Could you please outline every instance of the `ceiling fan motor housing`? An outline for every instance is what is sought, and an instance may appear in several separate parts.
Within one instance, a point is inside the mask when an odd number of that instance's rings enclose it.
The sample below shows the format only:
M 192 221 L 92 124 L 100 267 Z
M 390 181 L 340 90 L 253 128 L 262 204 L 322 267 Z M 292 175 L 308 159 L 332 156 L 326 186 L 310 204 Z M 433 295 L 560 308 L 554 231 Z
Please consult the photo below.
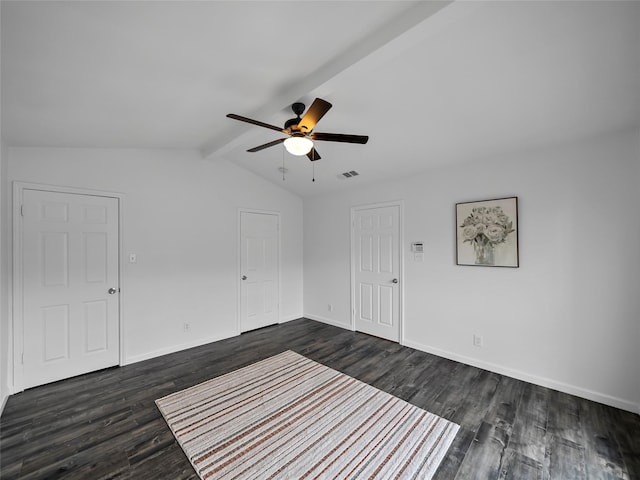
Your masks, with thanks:
M 292 108 L 293 111 L 299 118 L 305 109 L 305 105 L 304 104 L 299 102 L 295 102 L 296 103 L 293 103 L 291 108 Z
M 284 125 L 284 129 L 294 131 L 298 129 L 292 128 L 298 125 L 301 120 L 301 116 L 305 109 L 305 104 L 298 102 L 292 104 L 292 108 L 293 112 L 298 116 L 292 119 L 287 120 Z

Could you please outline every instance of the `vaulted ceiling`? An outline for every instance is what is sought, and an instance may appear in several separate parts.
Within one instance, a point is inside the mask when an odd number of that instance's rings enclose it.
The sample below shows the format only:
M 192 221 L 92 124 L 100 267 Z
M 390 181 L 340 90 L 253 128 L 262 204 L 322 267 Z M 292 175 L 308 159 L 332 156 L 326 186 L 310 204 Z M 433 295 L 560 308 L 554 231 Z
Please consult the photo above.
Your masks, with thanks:
M 198 149 L 206 161 L 229 160 L 304 197 L 415 173 L 456 162 L 470 162 L 640 126 L 640 2 L 555 1 L 438 2 L 414 1 L 256 1 L 72 2 L 55 0 L 40 2 L 1 1 L 2 138 L 8 146 Z M 297 100 L 309 105 L 316 96 L 328 100 L 334 106 L 318 125 L 317 131 L 370 135 L 368 145 L 316 142 L 323 159 L 315 163 L 316 182 L 311 183 L 312 165 L 306 157 L 292 157 L 279 146 L 248 154 L 247 149 L 281 137 L 279 133 L 227 119 L 230 112 L 280 125 L 293 116 L 289 106 Z M 346 181 L 340 174 L 353 169 L 360 176 Z M 284 164 L 288 171 L 285 182 L 277 169 Z

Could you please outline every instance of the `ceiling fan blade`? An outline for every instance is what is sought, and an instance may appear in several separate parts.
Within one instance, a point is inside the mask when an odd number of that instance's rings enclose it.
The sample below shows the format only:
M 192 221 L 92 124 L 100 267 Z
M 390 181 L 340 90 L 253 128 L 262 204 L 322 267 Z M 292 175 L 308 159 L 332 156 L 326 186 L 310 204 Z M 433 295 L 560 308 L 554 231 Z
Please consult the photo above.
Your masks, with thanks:
M 238 115 L 234 114 L 227 114 L 227 117 L 230 118 L 248 123 L 266 128 L 274 130 L 280 132 L 285 133 L 282 128 L 259 121 Z
M 314 161 L 318 160 L 322 158 L 317 151 L 318 150 L 314 147 L 307 153 L 307 157 L 312 161 Z
M 298 125 L 299 130 L 304 133 L 308 133 L 311 132 L 317 123 L 329 110 L 332 106 L 332 104 L 319 98 L 316 98 L 301 120 Z
M 247 152 L 256 152 L 278 144 L 283 142 L 287 138 L 282 138 L 256 147 L 250 148 L 252 149 L 247 150 Z
M 343 134 L 327 133 L 319 133 L 312 133 L 310 136 L 313 140 L 338 142 L 349 143 L 366 144 L 369 138 L 368 136 L 358 135 Z

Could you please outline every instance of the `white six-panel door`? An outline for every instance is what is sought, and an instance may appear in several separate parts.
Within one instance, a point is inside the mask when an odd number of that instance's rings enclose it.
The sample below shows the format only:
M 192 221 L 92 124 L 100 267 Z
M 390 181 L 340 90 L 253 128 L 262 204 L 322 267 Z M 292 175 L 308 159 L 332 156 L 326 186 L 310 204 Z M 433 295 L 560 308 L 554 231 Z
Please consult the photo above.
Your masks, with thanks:
M 395 205 L 375 208 L 354 209 L 353 232 L 353 259 L 354 283 L 353 287 L 354 325 L 356 330 L 394 341 L 400 341 L 400 251 L 399 247 L 400 225 L 400 206 Z
M 278 226 L 279 218 L 277 214 L 260 213 L 241 211 L 240 216 L 240 235 L 241 239 L 240 268 L 241 272 L 240 287 L 240 330 L 243 332 L 278 323 L 279 319 L 279 239 Z
M 24 344 L 23 371 L 24 387 L 28 388 L 119 364 L 118 205 L 118 199 L 105 197 L 24 189 L 22 201 L 22 232 L 23 326 Z

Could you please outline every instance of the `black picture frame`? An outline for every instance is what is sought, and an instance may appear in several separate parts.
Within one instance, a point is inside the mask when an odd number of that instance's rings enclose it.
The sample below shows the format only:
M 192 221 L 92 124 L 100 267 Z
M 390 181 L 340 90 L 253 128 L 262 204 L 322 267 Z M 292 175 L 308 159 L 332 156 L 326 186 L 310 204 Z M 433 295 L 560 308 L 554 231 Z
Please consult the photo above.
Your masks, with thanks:
M 456 203 L 456 264 L 462 266 L 502 267 L 519 268 L 518 198 L 514 196 L 502 198 Z

